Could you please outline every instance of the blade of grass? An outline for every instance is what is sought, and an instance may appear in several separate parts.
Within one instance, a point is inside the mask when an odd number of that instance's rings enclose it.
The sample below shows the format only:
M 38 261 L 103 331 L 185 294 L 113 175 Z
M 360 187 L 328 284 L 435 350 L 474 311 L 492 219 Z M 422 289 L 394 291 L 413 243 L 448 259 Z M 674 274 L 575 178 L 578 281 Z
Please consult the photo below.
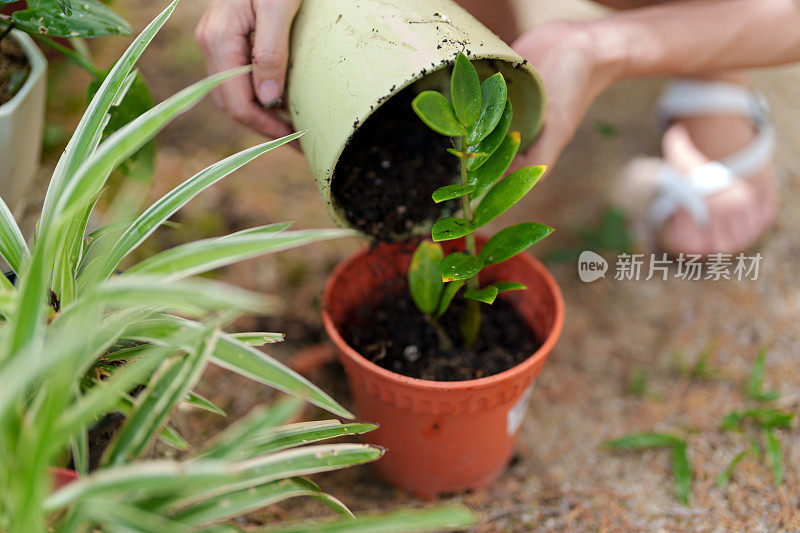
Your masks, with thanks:
M 728 466 L 717 478 L 715 484 L 717 488 L 721 488 L 728 483 L 736 467 L 741 460 L 753 451 L 749 448 L 738 453 L 731 461 Z
M 774 484 L 779 487 L 782 483 L 783 475 L 783 465 L 781 445 L 772 428 L 768 429 L 763 429 L 762 431 L 765 437 L 767 451 L 773 475 Z
M 778 399 L 781 395 L 776 391 L 762 391 L 763 387 L 763 379 L 767 352 L 766 348 L 762 348 L 759 352 L 753 366 L 750 379 L 746 391 L 749 398 L 759 402 L 768 402 Z
M 613 440 L 605 441 L 603 445 L 610 448 L 625 449 L 638 449 L 669 446 L 670 447 L 685 444 L 685 441 L 673 435 L 660 433 L 640 433 L 627 435 Z
M 680 502 L 685 505 L 689 504 L 691 488 L 691 482 L 692 476 L 687 451 L 687 446 L 685 443 L 677 444 L 672 447 L 673 461 L 673 470 L 676 494 Z

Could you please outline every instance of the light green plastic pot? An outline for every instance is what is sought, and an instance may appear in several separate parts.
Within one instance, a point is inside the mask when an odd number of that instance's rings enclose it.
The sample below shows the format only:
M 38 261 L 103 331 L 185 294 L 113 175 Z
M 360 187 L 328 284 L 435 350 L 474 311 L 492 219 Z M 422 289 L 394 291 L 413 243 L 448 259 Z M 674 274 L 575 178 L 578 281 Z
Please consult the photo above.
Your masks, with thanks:
M 544 119 L 545 94 L 542 82 L 535 69 L 466 11 L 450 0 L 305 0 L 294 22 L 287 85 L 287 100 L 295 130 L 309 130 L 300 141 L 331 217 L 340 226 L 349 226 L 343 211 L 331 194 L 331 182 L 335 177 L 336 164 L 349 139 L 372 112 L 401 90 L 416 82 L 421 89 L 446 89 L 449 82 L 449 68 L 458 52 L 464 52 L 474 61 L 482 78 L 500 70 L 507 82 L 514 111 L 513 129 L 521 133 L 523 149 L 530 145 L 540 130 Z
M 30 37 L 19 30 L 12 30 L 11 36 L 23 49 L 30 65 L 28 77 L 19 92 L 10 100 L 0 107 L 0 196 L 9 208 L 16 213 L 20 210 L 40 164 L 40 156 L 44 123 L 45 106 L 46 72 L 47 63 L 45 57 Z

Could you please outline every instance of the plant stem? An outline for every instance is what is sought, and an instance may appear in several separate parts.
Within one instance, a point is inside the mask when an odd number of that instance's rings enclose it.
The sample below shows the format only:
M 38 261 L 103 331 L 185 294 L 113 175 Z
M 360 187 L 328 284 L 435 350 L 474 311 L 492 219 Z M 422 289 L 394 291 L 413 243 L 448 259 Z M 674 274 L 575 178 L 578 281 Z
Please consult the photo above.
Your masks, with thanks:
M 462 317 L 462 335 L 465 347 L 470 348 L 477 339 L 480 332 L 481 324 L 481 320 L 480 303 L 475 300 L 468 299 L 466 308 Z M 461 137 L 460 143 L 461 143 L 460 149 L 462 153 L 460 160 L 461 185 L 468 186 L 467 163 L 468 159 L 467 154 L 467 146 L 466 137 Z M 471 195 L 466 195 L 461 197 L 463 215 L 465 219 L 472 220 Z M 465 247 L 467 252 L 473 256 L 477 256 L 477 247 L 474 232 L 465 237 Z M 479 280 L 477 275 L 466 280 L 466 289 L 479 290 Z
M 36 40 L 52 48 L 65 56 L 79 66 L 85 70 L 94 77 L 99 77 L 103 76 L 103 71 L 95 66 L 83 55 L 71 48 L 62 45 L 49 38 L 36 34 L 29 34 Z
M 453 348 L 453 341 L 439 322 L 438 319 L 430 315 L 425 315 L 428 322 L 434 329 L 437 335 L 439 347 L 442 352 L 450 352 Z
M 467 165 L 468 158 L 466 152 L 467 148 L 466 137 L 461 137 L 461 149 L 462 155 L 460 158 L 460 165 L 461 183 L 464 187 L 468 185 Z M 470 195 L 461 196 L 462 209 L 465 220 L 471 220 L 472 216 L 471 201 Z M 477 256 L 477 250 L 475 237 L 473 232 L 465 237 L 465 243 L 467 252 L 473 256 Z M 478 279 L 474 277 L 466 281 L 469 288 L 478 288 Z

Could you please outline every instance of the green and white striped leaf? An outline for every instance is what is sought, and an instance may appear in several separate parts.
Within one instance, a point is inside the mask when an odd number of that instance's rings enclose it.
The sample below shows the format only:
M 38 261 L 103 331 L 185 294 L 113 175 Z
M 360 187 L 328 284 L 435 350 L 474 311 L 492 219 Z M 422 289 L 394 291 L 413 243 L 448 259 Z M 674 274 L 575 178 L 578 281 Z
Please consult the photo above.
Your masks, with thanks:
M 137 274 L 138 275 L 118 276 L 101 283 L 86 292 L 82 298 L 64 310 L 64 314 L 76 312 L 74 308 L 83 305 L 102 305 L 109 308 L 141 307 L 151 309 L 169 309 L 197 315 L 212 311 L 236 310 L 240 311 L 265 312 L 277 307 L 276 301 L 261 294 L 240 289 L 232 285 L 199 279 L 175 281 L 170 281 L 157 276 Z
M 37 242 L 26 270 L 19 283 L 20 287 L 20 295 L 17 299 L 17 306 L 11 318 L 9 336 L 7 340 L 9 351 L 13 352 L 29 344 L 41 344 L 42 340 L 40 333 L 44 325 L 44 318 L 49 301 L 48 284 L 50 280 L 49 270 L 51 266 L 57 244 L 56 231 L 42 236 Z M 62 218 L 56 221 L 57 228 L 62 228 L 68 223 L 68 219 Z
M 248 447 L 246 443 L 259 439 L 261 435 L 268 434 L 274 428 L 296 417 L 303 407 L 303 403 L 296 398 L 290 397 L 277 402 L 269 406 L 269 408 L 258 407 L 254 409 L 246 416 L 232 425 L 222 433 L 200 453 L 200 457 L 211 459 L 243 460 L 253 457 L 247 453 Z
M 260 455 L 343 436 L 363 434 L 377 429 L 377 425 L 366 423 L 343 423 L 338 420 L 322 420 L 296 423 L 279 427 L 262 435 L 255 436 L 242 444 L 252 450 L 252 455 Z
M 128 392 L 138 385 L 145 382 L 154 369 L 158 366 L 168 357 L 176 352 L 177 348 L 170 346 L 150 346 L 137 361 L 131 362 L 116 372 L 111 378 L 98 382 L 76 403 L 63 412 L 59 418 L 57 432 L 66 435 L 75 435 L 84 427 L 103 414 L 113 411 L 119 406 L 120 398 L 126 396 Z
M 219 407 L 212 402 L 201 395 L 193 391 L 189 391 L 184 399 L 184 402 L 194 407 L 225 417 L 227 415 L 224 410 Z
M 196 525 L 208 524 L 227 520 L 290 498 L 305 496 L 320 500 L 341 515 L 352 518 L 352 513 L 337 499 L 324 493 L 314 484 L 302 478 L 291 478 L 272 482 L 256 487 L 232 492 L 213 497 L 173 514 L 172 518 L 178 522 Z
M 353 415 L 320 389 L 295 372 L 266 354 L 223 333 L 218 340 L 211 360 L 214 364 L 307 401 L 343 418 L 352 419 Z M 195 322 L 170 316 L 163 316 L 159 318 L 133 324 L 126 333 L 127 337 L 149 342 L 158 342 L 165 335 L 179 328 L 202 329 L 201 325 Z
M 190 86 L 157 105 L 109 136 L 85 162 L 78 166 L 74 176 L 65 186 L 62 194 L 56 203 L 55 212 L 62 212 L 73 206 L 83 206 L 101 191 L 111 171 L 145 145 L 173 119 L 192 107 L 218 85 L 236 76 L 246 73 L 251 70 L 249 66 L 230 70 L 213 75 Z
M 12 270 L 16 273 L 20 273 L 23 262 L 29 257 L 30 253 L 23 237 L 21 231 L 12 214 L 4 201 L 0 197 L 0 256 L 7 261 Z
M 163 443 L 178 450 L 185 451 L 189 450 L 190 448 L 188 441 L 182 437 L 176 429 L 168 425 L 165 425 L 158 436 L 158 439 Z M 120 402 L 117 406 L 118 411 L 126 417 L 134 405 L 134 399 L 128 395 L 123 395 Z
M 198 274 L 263 254 L 279 252 L 312 243 L 356 235 L 352 230 L 324 229 L 322 230 L 304 230 L 262 235 L 258 234 L 227 238 L 206 239 L 175 247 L 155 255 L 128 269 L 125 275 L 137 273 L 157 274 L 173 280 Z
M 199 377 L 211 352 L 213 352 L 219 333 L 215 330 L 205 332 L 197 342 L 193 351 L 183 356 L 174 356 L 163 364 L 140 395 L 117 436 L 107 450 L 105 463 L 113 465 L 122 464 L 131 459 L 141 456 L 155 437 L 159 434 L 169 412 L 183 398 Z
M 103 530 L 120 533 L 162 533 L 166 532 L 173 533 L 195 533 L 196 529 L 158 514 L 152 513 L 136 505 L 129 505 L 110 499 L 100 498 L 90 500 L 85 505 L 85 522 L 93 522 L 103 525 Z
M 331 471 L 371 462 L 383 457 L 384 449 L 376 446 L 363 444 L 329 444 L 299 447 L 235 463 L 228 463 L 231 476 L 226 483 L 209 483 L 203 486 L 199 483 L 194 487 L 185 489 L 186 498 L 174 502 L 171 506 L 185 506 L 192 505 L 207 498 L 259 486 L 269 482 L 287 478 Z M 166 505 L 162 503 L 161 508 L 166 509 Z
M 216 239 L 219 240 L 248 236 L 259 235 L 276 234 L 281 232 L 292 226 L 293 222 L 282 222 L 278 223 L 274 223 L 250 228 L 219 237 Z
M 254 159 L 282 145 L 298 138 L 305 132 L 301 131 L 242 151 L 212 165 L 185 181 L 155 202 L 138 217 L 122 234 L 109 253 L 99 275 L 100 279 L 109 276 L 125 256 L 134 250 L 168 219 L 201 192 L 237 170 Z
M 74 177 L 79 166 L 93 151 L 101 136 L 108 119 L 108 113 L 112 105 L 119 100 L 130 85 L 128 78 L 136 62 L 177 6 L 178 0 L 174 0 L 139 34 L 111 69 L 89 104 L 59 161 L 47 191 L 39 225 L 40 229 L 48 227 L 55 212 L 56 203 L 62 195 L 68 183 Z
M 356 521 L 348 520 L 341 520 L 334 522 L 310 522 L 306 521 L 292 525 L 280 525 L 260 530 L 264 533 L 304 533 L 311 531 L 318 533 L 397 533 L 420 532 L 440 532 L 467 529 L 478 521 L 474 513 L 465 506 L 458 504 L 439 506 L 427 509 L 405 509 L 372 515 L 360 515 Z
M 164 460 L 154 460 L 129 464 L 123 466 L 101 468 L 89 476 L 77 480 L 52 493 L 44 502 L 43 508 L 47 511 L 52 511 L 79 501 L 84 501 L 113 494 L 118 498 L 133 494 L 142 493 L 151 498 L 179 494 L 192 487 L 212 483 L 219 483 L 231 478 L 230 464 L 223 461 L 194 461 L 186 463 Z
M 266 344 L 279 343 L 285 340 L 285 333 L 269 332 L 246 332 L 244 333 L 233 333 L 228 335 L 245 344 L 252 346 L 261 346 Z

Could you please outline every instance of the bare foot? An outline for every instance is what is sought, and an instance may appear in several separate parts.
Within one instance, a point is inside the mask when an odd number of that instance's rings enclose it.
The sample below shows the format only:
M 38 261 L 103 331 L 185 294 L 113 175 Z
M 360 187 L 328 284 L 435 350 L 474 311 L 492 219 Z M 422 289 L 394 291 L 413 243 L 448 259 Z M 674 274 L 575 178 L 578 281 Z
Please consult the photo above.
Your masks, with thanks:
M 658 240 L 665 251 L 676 254 L 681 252 L 706 255 L 714 253 L 735 253 L 748 249 L 760 238 L 775 221 L 778 210 L 778 191 L 774 168 L 768 167 L 758 174 L 747 179 L 736 180 L 731 187 L 711 195 L 706 199 L 710 221 L 708 226 L 703 226 L 696 221 L 682 208 L 664 224 Z M 738 116 L 703 116 L 677 120 L 666 131 L 662 141 L 664 158 L 681 171 L 688 172 L 700 165 L 730 154 L 743 147 L 753 139 L 756 133 L 748 119 Z

